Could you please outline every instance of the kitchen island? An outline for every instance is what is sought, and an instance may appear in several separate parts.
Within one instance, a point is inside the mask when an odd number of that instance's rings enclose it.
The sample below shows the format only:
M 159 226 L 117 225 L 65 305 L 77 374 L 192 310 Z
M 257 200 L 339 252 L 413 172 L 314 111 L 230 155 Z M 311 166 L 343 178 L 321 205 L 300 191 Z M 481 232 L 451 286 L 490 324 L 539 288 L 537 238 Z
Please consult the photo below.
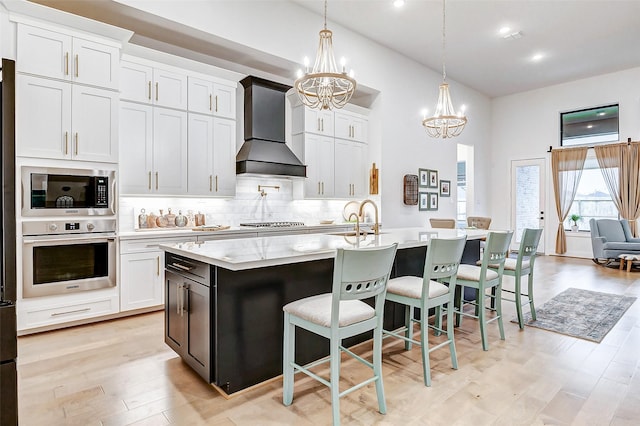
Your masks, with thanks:
M 378 235 L 367 236 L 314 234 L 263 237 L 201 242 L 189 242 L 160 246 L 166 253 L 166 282 L 165 341 L 206 380 L 228 395 L 280 375 L 282 370 L 283 306 L 289 302 L 309 296 L 331 291 L 334 258 L 337 248 L 372 247 L 398 243 L 398 249 L 391 276 L 422 275 L 427 246 L 431 238 L 449 238 L 467 234 L 467 244 L 462 262 L 473 263 L 479 258 L 480 240 L 488 231 L 420 228 L 385 229 Z M 325 339 L 298 328 L 296 336 L 297 348 L 296 361 L 303 364 L 328 355 L 329 346 Z M 398 328 L 404 322 L 404 307 L 388 302 L 385 311 L 385 328 Z M 345 346 L 353 345 L 370 337 L 365 335 L 345 340 Z

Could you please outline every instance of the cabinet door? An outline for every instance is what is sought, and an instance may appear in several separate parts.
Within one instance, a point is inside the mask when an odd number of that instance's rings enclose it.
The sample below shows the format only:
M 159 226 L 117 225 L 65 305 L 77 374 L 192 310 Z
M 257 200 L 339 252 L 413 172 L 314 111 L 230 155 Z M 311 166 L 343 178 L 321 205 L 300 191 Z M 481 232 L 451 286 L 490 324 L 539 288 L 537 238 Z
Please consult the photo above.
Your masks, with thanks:
M 179 355 L 183 355 L 186 347 L 186 321 L 183 310 L 181 309 L 184 296 L 184 278 L 174 273 L 165 271 L 166 292 L 165 303 L 165 340 Z
M 152 88 L 153 70 L 151 67 L 131 62 L 122 61 L 120 68 L 120 96 L 122 100 L 127 100 L 148 103 L 152 103 Z
M 190 365 L 203 377 L 210 383 L 210 355 L 211 351 L 210 342 L 210 330 L 212 318 L 210 314 L 210 287 L 201 284 L 190 280 L 185 280 L 185 285 L 187 292 L 187 297 L 185 303 L 185 309 L 188 313 L 187 336 L 187 358 L 184 360 Z
M 154 94 L 153 101 L 155 105 L 160 106 L 185 110 L 187 109 L 187 79 L 186 75 L 176 73 L 156 68 L 153 70 L 154 84 L 153 90 Z
M 368 158 L 367 145 L 357 142 L 353 142 L 348 140 L 336 139 L 335 142 L 335 196 L 345 198 L 360 197 L 367 194 L 367 170 Z
M 338 138 L 363 142 L 367 142 L 368 132 L 368 119 L 364 116 L 355 113 L 343 111 L 339 112 L 336 111 L 334 115 L 335 125 L 335 137 Z
M 121 311 L 164 305 L 164 251 L 150 251 L 152 252 L 128 254 L 121 255 L 120 277 L 121 307 Z
M 73 58 L 72 65 L 74 82 L 109 88 L 118 89 L 119 85 L 119 49 L 115 47 L 79 38 L 73 38 Z
M 153 191 L 159 194 L 180 195 L 187 193 L 187 112 L 171 110 L 163 108 L 154 107 L 153 132 L 153 162 L 154 176 Z
M 333 138 L 312 134 L 305 134 L 305 162 L 307 166 L 307 172 L 308 176 L 305 182 L 305 198 L 331 198 L 334 194 L 334 142 Z
M 213 94 L 213 83 L 209 81 L 200 79 L 193 77 L 188 77 L 188 110 L 191 112 L 195 112 L 205 114 L 213 114 L 214 103 Z
M 153 142 L 153 108 L 148 105 L 126 102 L 120 102 L 119 159 L 120 193 L 125 194 L 147 194 L 152 192 Z
M 72 127 L 73 143 L 72 158 L 79 160 L 118 163 L 118 96 L 117 92 L 78 85 L 74 85 L 72 91 Z
M 23 24 L 18 24 L 17 33 L 17 52 L 16 71 L 61 79 L 71 79 L 72 45 L 72 37 L 68 35 L 44 29 Z
M 213 159 L 214 155 L 213 128 L 213 117 L 204 115 L 188 113 L 188 148 L 187 171 L 188 175 L 187 180 L 188 193 L 195 195 L 213 195 L 214 191 L 213 174 Z
M 64 82 L 22 75 L 16 75 L 16 155 L 21 156 L 60 159 L 71 158 L 71 84 Z
M 236 171 L 235 167 L 236 145 L 236 124 L 235 120 L 231 120 L 213 117 L 213 144 L 214 148 L 213 155 L 213 168 L 212 185 L 215 195 L 224 196 L 234 196 L 236 189 Z
M 229 86 L 219 83 L 214 83 L 213 88 L 213 112 L 216 116 L 225 118 L 236 119 L 236 88 L 233 86 Z

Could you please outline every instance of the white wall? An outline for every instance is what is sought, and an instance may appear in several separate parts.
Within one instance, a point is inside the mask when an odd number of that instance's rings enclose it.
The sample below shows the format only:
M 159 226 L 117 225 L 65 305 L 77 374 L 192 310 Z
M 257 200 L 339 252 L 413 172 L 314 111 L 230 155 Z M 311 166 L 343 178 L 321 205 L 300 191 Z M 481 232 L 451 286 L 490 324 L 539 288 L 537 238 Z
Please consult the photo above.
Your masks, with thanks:
M 380 171 L 381 217 L 386 227 L 407 226 L 424 226 L 430 217 L 455 217 L 455 195 L 441 203 L 438 212 L 419 212 L 417 206 L 404 206 L 403 201 L 403 175 L 416 174 L 419 168 L 438 169 L 440 178 L 456 181 L 456 142 L 476 146 L 476 165 L 486 164 L 488 159 L 491 109 L 489 98 L 454 81 L 449 81 L 454 105 L 466 104 L 469 122 L 462 135 L 454 140 L 435 140 L 428 137 L 421 127 L 421 111 L 425 108 L 434 111 L 441 74 L 428 69 L 409 59 L 370 41 L 329 21 L 328 26 L 334 33 L 334 45 L 337 57 L 348 56 L 348 66 L 354 68 L 358 83 L 381 92 L 372 105 L 370 125 L 370 163 L 375 162 Z M 291 2 L 271 1 L 220 1 L 212 2 L 191 0 L 187 2 L 165 1 L 118 0 L 119 2 L 243 45 L 299 64 L 304 56 L 314 57 L 323 18 Z M 475 176 L 477 211 L 486 210 L 487 196 L 485 189 L 487 182 L 487 171 L 482 167 L 477 167 Z M 295 79 L 295 69 L 291 69 L 290 82 Z
M 553 193 L 550 161 L 549 146 L 559 147 L 560 132 L 559 117 L 560 112 L 615 103 L 620 105 L 619 131 L 621 140 L 626 141 L 628 137 L 635 141 L 640 140 L 640 67 L 627 70 L 575 81 L 536 90 L 493 99 L 492 106 L 490 156 L 491 160 L 488 164 L 491 206 L 490 213 L 493 218 L 492 227 L 501 228 L 511 228 L 511 201 L 504 194 L 510 194 L 510 168 L 512 160 L 538 158 L 545 158 L 547 163 L 546 202 L 546 222 L 545 229 L 546 251 L 549 255 L 555 252 L 555 240 L 558 224 Z M 581 257 L 591 257 L 590 239 L 583 236 L 573 236 L 568 232 L 568 251 L 565 255 Z

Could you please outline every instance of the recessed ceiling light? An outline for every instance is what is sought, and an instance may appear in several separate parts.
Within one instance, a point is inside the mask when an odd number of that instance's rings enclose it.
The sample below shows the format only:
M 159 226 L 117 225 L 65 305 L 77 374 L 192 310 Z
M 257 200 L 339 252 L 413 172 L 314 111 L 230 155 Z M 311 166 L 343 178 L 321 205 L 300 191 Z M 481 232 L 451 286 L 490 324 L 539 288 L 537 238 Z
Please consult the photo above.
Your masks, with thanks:
M 502 27 L 501 29 L 500 27 L 499 33 L 500 35 L 504 35 L 511 32 L 511 28 L 509 27 Z
M 531 59 L 533 60 L 531 61 L 537 62 L 544 58 L 544 54 L 540 53 L 537 53 L 533 55 Z
M 404 0 L 394 0 L 393 3 L 393 4 L 396 8 L 400 8 L 400 7 L 404 6 L 405 2 Z
M 523 35 L 522 31 L 517 31 L 513 32 L 510 30 L 502 34 L 502 37 L 505 39 L 519 39 L 523 37 Z

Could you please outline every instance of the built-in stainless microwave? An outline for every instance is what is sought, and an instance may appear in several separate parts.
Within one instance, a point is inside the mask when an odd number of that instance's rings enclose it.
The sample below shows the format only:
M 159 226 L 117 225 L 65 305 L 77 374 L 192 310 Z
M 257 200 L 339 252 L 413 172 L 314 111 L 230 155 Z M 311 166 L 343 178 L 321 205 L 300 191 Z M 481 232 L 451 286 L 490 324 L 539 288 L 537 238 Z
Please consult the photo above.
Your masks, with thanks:
M 115 171 L 108 170 L 73 169 L 30 167 L 24 166 L 22 170 L 22 216 L 76 215 L 83 216 L 104 215 L 115 215 Z

